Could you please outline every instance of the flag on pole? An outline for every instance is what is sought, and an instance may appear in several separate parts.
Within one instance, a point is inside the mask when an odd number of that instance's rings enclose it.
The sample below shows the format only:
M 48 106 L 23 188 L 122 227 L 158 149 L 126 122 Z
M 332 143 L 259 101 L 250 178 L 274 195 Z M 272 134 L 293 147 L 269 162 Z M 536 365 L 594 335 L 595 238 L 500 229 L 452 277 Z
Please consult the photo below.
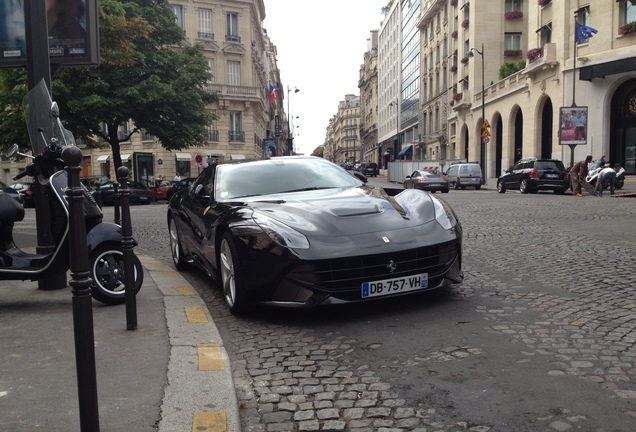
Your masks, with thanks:
M 597 33 L 597 30 L 591 27 L 583 25 L 576 21 L 575 24 L 575 42 L 581 42 L 591 38 L 595 34 Z
M 275 96 L 276 98 L 275 91 L 275 87 L 271 85 L 270 86 L 270 91 L 269 102 L 272 103 L 275 101 Z

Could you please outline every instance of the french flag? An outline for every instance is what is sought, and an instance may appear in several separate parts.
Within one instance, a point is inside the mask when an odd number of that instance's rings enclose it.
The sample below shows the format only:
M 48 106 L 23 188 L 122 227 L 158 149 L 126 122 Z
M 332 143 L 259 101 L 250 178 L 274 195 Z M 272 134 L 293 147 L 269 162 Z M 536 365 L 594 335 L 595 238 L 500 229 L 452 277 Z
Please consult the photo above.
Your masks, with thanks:
M 275 101 L 276 94 L 275 93 L 275 87 L 271 85 L 270 84 L 269 90 L 270 88 L 269 102 L 272 103 Z

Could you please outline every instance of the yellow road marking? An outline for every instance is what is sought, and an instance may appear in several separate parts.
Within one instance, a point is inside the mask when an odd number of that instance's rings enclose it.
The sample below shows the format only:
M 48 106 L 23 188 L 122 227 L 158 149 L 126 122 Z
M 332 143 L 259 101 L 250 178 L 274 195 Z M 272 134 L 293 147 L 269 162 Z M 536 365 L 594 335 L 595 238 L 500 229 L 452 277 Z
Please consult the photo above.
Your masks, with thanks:
M 199 370 L 201 371 L 224 370 L 224 364 L 222 352 L 219 344 L 197 344 Z
M 186 307 L 185 310 L 188 322 L 193 323 L 205 323 L 209 322 L 205 313 L 202 307 Z
M 194 292 L 187 286 L 175 286 L 174 288 L 180 296 L 181 295 L 194 295 Z
M 192 432 L 209 431 L 227 431 L 226 420 L 226 412 L 193 412 Z
M 176 279 L 181 277 L 180 276 L 177 272 L 171 271 L 167 271 L 163 273 L 166 278 L 172 279 Z

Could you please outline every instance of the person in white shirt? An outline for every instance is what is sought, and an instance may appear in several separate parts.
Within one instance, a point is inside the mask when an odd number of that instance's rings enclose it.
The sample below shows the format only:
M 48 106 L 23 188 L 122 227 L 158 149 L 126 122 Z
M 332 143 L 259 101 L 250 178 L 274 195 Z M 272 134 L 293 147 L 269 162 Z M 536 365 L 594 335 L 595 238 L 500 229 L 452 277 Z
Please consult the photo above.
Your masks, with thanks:
M 615 169 L 610 166 L 610 164 L 606 164 L 604 168 L 600 172 L 597 181 L 595 189 L 599 190 L 598 191 L 597 196 L 601 197 L 603 192 L 604 183 L 609 182 L 610 192 L 611 196 L 615 195 L 615 185 L 616 173 Z

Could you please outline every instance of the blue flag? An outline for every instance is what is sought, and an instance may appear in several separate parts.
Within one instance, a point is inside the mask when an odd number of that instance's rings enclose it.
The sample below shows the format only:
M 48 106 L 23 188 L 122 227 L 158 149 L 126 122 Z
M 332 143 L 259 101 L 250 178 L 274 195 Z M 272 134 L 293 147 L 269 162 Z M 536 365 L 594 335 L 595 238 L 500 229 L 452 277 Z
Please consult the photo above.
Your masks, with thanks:
M 597 34 L 597 30 L 591 27 L 580 24 L 577 20 L 575 23 L 575 42 L 581 42 L 593 37 L 593 34 Z

